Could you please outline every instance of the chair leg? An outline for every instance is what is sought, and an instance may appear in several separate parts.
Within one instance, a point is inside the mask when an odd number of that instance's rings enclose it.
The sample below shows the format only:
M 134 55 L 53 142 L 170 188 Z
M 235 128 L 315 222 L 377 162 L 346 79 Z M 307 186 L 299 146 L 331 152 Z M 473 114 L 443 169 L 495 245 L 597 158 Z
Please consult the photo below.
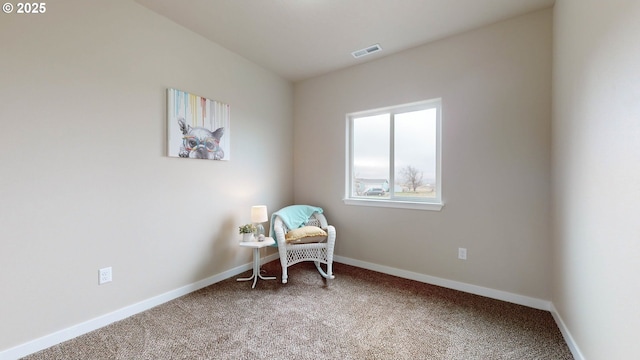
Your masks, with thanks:
M 285 284 L 287 283 L 288 276 L 287 271 L 287 266 L 282 266 L 282 283 Z
M 329 279 L 333 279 L 336 277 L 333 275 L 332 268 L 332 262 L 329 262 L 327 265 L 327 273 L 329 277 Z
M 332 268 L 331 264 L 327 264 L 327 271 L 325 272 L 322 268 L 319 261 L 314 261 L 314 263 L 317 269 L 321 275 L 322 276 L 327 279 L 334 279 L 335 277 L 332 273 Z
M 282 271 L 282 282 L 283 284 L 287 283 L 288 276 L 287 273 L 287 266 L 288 268 L 287 259 L 287 254 L 285 249 L 279 248 L 279 252 L 281 265 Z

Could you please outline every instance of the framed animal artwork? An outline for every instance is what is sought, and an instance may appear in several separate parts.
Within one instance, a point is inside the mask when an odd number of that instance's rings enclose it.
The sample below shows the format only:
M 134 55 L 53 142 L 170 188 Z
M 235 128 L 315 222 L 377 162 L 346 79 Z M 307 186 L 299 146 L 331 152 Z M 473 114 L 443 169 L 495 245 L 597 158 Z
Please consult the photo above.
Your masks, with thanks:
M 216 160 L 230 160 L 230 105 L 182 91 L 169 88 L 167 95 L 168 153 L 169 157 Z

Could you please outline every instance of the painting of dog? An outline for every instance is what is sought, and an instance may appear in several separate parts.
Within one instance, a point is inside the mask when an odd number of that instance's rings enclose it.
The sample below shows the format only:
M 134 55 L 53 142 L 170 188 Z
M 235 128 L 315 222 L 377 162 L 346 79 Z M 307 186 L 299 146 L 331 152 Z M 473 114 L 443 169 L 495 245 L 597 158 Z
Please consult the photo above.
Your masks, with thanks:
M 229 130 L 230 114 L 229 105 L 175 89 L 168 89 L 168 134 L 169 156 L 184 158 L 218 160 L 230 160 L 229 145 Z
M 224 133 L 224 128 L 219 128 L 212 132 L 208 129 L 201 127 L 194 127 L 186 124 L 184 118 L 179 118 L 178 121 L 183 137 L 183 144 L 180 148 L 179 157 L 206 159 L 220 160 L 224 158 L 224 152 L 219 146 L 221 137 Z

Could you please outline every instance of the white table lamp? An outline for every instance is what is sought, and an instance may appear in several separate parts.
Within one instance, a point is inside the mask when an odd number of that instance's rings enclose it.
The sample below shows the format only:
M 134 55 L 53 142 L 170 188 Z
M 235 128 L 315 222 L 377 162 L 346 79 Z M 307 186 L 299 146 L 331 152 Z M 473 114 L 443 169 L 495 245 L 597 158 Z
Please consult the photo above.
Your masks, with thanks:
M 267 206 L 265 205 L 258 205 L 256 206 L 252 206 L 251 211 L 251 220 L 256 226 L 256 230 L 255 234 L 256 240 L 259 240 L 260 235 L 265 235 L 265 231 L 264 227 L 261 223 L 268 221 Z

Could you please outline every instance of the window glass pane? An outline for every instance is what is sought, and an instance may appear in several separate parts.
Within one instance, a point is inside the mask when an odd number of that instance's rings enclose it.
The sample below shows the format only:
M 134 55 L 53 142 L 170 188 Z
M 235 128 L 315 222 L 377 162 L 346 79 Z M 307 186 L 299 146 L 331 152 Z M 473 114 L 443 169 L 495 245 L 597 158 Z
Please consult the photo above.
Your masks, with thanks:
M 389 198 L 389 184 L 390 132 L 390 114 L 381 114 L 381 115 L 353 118 L 353 152 L 352 183 L 351 196 L 358 197 L 362 197 Z
M 428 100 L 355 113 L 347 114 L 347 120 L 349 137 L 347 143 L 346 186 L 345 204 L 355 205 L 439 211 L 443 207 L 440 180 L 440 149 L 441 99 Z
M 436 198 L 435 190 L 436 186 L 436 108 L 424 110 L 397 114 L 394 118 L 394 189 L 394 196 L 400 198 Z

